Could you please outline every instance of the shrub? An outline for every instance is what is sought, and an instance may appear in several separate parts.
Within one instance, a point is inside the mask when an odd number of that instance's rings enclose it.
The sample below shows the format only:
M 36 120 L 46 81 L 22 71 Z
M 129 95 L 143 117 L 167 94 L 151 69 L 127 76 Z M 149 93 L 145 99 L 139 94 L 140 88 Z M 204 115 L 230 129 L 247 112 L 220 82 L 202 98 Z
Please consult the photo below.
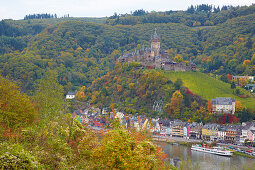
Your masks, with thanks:
M 37 161 L 35 157 L 29 152 L 24 150 L 22 146 L 18 144 L 12 145 L 10 145 L 6 143 L 0 145 L 0 150 L 1 154 L 0 159 L 0 169 L 36 169 L 41 167 L 41 166 Z

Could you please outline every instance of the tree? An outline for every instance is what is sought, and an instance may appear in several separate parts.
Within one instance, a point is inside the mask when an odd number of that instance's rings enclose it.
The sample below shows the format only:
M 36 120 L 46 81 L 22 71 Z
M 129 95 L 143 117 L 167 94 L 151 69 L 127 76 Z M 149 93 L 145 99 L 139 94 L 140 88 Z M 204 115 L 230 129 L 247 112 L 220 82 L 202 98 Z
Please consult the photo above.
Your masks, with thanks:
M 248 37 L 246 44 L 245 42 L 245 47 L 248 47 L 246 48 L 251 49 L 253 44 L 252 39 L 251 41 L 251 37 Z
M 131 132 L 120 127 L 119 127 L 107 132 L 105 136 L 100 140 L 100 144 L 93 150 L 93 159 L 97 161 L 106 167 L 105 169 L 137 169 L 139 166 L 139 169 L 157 169 L 164 168 L 163 159 L 164 161 L 164 155 L 158 146 L 152 143 L 147 136 L 146 132 L 142 131 L 142 132 L 131 131 Z M 117 122 L 115 126 L 118 126 Z
M 77 93 L 77 96 L 78 100 L 82 101 L 86 100 L 86 97 L 84 92 L 86 87 L 84 86 L 83 85 Z
M 193 24 L 193 27 L 200 26 L 201 26 L 201 23 L 199 21 L 195 21 Z
M 180 90 L 181 87 L 183 83 L 181 79 L 179 78 L 177 78 L 177 79 L 174 83 L 175 90 Z
M 231 89 L 235 89 L 236 87 L 235 81 L 231 81 Z
M 247 60 L 249 59 L 243 61 L 244 66 L 245 65 L 249 66 L 251 64 L 251 60 Z
M 0 123 L 2 127 L 7 128 L 11 128 L 30 125 L 35 119 L 36 117 L 36 111 L 28 96 L 20 92 L 19 88 L 13 83 L 8 79 L 3 78 L 0 74 Z
M 241 112 L 243 109 L 244 108 L 241 102 L 239 101 L 235 101 L 235 112 Z
M 228 74 L 227 73 L 227 77 L 229 81 L 229 83 L 232 79 L 232 75 Z
M 183 58 L 181 54 L 177 54 L 174 58 L 174 61 L 178 63 L 179 63 L 183 62 Z
M 195 9 L 193 5 L 192 4 L 189 8 L 188 6 L 187 12 L 193 14 L 195 11 Z
M 173 93 L 170 104 L 171 113 L 169 114 L 173 113 L 175 117 L 176 116 L 180 114 L 181 106 L 183 99 L 183 95 L 179 92 L 181 91 L 177 90 Z
M 226 74 L 224 74 L 220 77 L 220 81 L 221 80 L 224 82 L 228 83 L 229 81 L 229 80 Z
M 246 84 L 247 86 L 248 82 L 248 78 L 246 77 L 244 78 L 239 78 L 238 80 L 241 87 L 245 87 Z
M 36 88 L 36 91 L 34 95 L 34 99 L 35 105 L 38 110 L 40 114 L 41 120 L 42 118 L 45 122 L 48 120 L 52 120 L 58 116 L 63 110 L 65 105 L 63 97 L 63 86 L 62 86 L 57 82 L 57 78 L 58 76 L 56 72 L 51 70 L 48 70 L 45 74 L 45 76 L 40 81 Z
M 212 113 L 212 101 L 210 100 L 208 100 L 207 110 L 211 113 Z

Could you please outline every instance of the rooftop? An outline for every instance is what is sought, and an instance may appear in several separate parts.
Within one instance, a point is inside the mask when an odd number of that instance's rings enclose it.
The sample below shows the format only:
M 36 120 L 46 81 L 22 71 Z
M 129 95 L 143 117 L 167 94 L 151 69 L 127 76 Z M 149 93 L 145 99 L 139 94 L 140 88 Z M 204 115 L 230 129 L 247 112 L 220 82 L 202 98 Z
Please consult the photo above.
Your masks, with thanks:
M 68 92 L 67 95 L 75 95 L 75 92 Z
M 216 99 L 212 99 L 212 104 L 217 105 L 232 105 L 232 102 L 236 102 L 234 101 L 236 100 L 229 97 L 216 97 Z

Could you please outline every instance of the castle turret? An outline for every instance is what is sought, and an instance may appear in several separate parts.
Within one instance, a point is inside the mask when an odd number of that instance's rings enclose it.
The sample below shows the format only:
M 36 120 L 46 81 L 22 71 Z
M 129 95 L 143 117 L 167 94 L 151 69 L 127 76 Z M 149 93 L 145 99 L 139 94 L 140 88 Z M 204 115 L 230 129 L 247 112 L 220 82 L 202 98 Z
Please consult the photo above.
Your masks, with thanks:
M 159 56 L 160 50 L 160 38 L 157 34 L 156 29 L 155 27 L 155 31 L 154 34 L 151 39 L 151 55 L 152 57 Z

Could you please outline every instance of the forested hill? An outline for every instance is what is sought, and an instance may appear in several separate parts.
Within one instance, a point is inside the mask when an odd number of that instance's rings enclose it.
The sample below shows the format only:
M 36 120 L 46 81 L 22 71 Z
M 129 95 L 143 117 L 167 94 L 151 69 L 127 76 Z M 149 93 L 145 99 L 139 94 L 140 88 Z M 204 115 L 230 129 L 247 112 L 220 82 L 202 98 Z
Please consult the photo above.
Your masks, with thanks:
M 39 34 L 33 37 L 28 46 L 21 52 L 15 52 L 3 55 L 0 59 L 0 67 L 4 76 L 9 75 L 22 83 L 24 90 L 30 90 L 34 81 L 40 78 L 47 68 L 58 70 L 60 83 L 65 86 L 70 86 L 78 88 L 82 85 L 89 85 L 95 79 L 105 74 L 109 71 L 113 69 L 117 58 L 124 53 L 130 50 L 141 48 L 142 44 L 146 46 L 150 46 L 150 38 L 153 33 L 154 28 L 158 28 L 158 32 L 162 37 L 162 48 L 168 49 L 169 46 L 173 47 L 181 54 L 188 57 L 193 55 L 192 50 L 197 48 L 196 44 L 198 37 L 196 32 L 188 27 L 180 24 L 175 24 L 171 23 L 167 24 L 152 24 L 129 26 L 114 26 L 76 21 L 68 21 L 49 26 Z
M 204 26 L 211 26 L 220 24 L 225 22 L 229 19 L 231 19 L 252 14 L 255 12 L 255 5 L 247 6 L 240 7 L 240 6 L 236 7 L 230 6 L 224 6 L 220 9 L 211 5 L 203 4 L 195 6 L 191 5 L 186 11 L 179 11 L 151 12 L 147 12 L 143 10 L 137 10 L 128 14 L 119 14 L 115 13 L 114 15 L 106 19 L 106 24 L 115 25 L 121 24 L 124 25 L 132 25 L 150 23 L 182 23 L 186 25 L 191 27 Z
M 145 47 L 150 47 L 150 39 L 155 27 L 161 38 L 161 48 L 167 50 L 170 57 L 181 56 L 183 60 L 194 61 L 197 65 L 198 71 L 222 75 L 226 74 L 239 75 L 255 75 L 255 43 L 254 30 L 255 20 L 254 5 L 247 7 L 242 7 L 228 8 L 217 11 L 204 11 L 197 7 L 193 11 L 173 12 L 162 14 L 161 11 L 133 17 L 142 18 L 149 15 L 169 16 L 174 15 L 180 15 L 179 23 L 174 23 L 170 21 L 167 23 L 149 23 L 144 22 L 131 25 L 116 25 L 93 23 L 84 21 L 103 22 L 104 18 L 100 19 L 79 21 L 69 21 L 75 18 L 26 20 L 19 21 L 7 20 L 0 21 L 0 64 L 1 74 L 17 80 L 24 91 L 33 90 L 34 81 L 40 79 L 44 72 L 48 69 L 58 70 L 60 83 L 65 86 L 65 91 L 78 89 L 82 85 L 89 86 L 95 79 L 104 75 L 109 71 L 113 69 L 116 60 L 120 55 L 140 49 L 144 43 Z M 209 19 L 208 22 L 215 22 L 207 26 L 202 22 L 195 20 L 193 21 L 202 23 L 190 26 L 183 21 L 189 19 L 188 15 L 194 19 Z M 156 16 L 154 21 L 161 21 Z M 118 17 L 121 18 L 129 17 L 129 15 Z M 108 20 L 114 19 L 110 16 Z

